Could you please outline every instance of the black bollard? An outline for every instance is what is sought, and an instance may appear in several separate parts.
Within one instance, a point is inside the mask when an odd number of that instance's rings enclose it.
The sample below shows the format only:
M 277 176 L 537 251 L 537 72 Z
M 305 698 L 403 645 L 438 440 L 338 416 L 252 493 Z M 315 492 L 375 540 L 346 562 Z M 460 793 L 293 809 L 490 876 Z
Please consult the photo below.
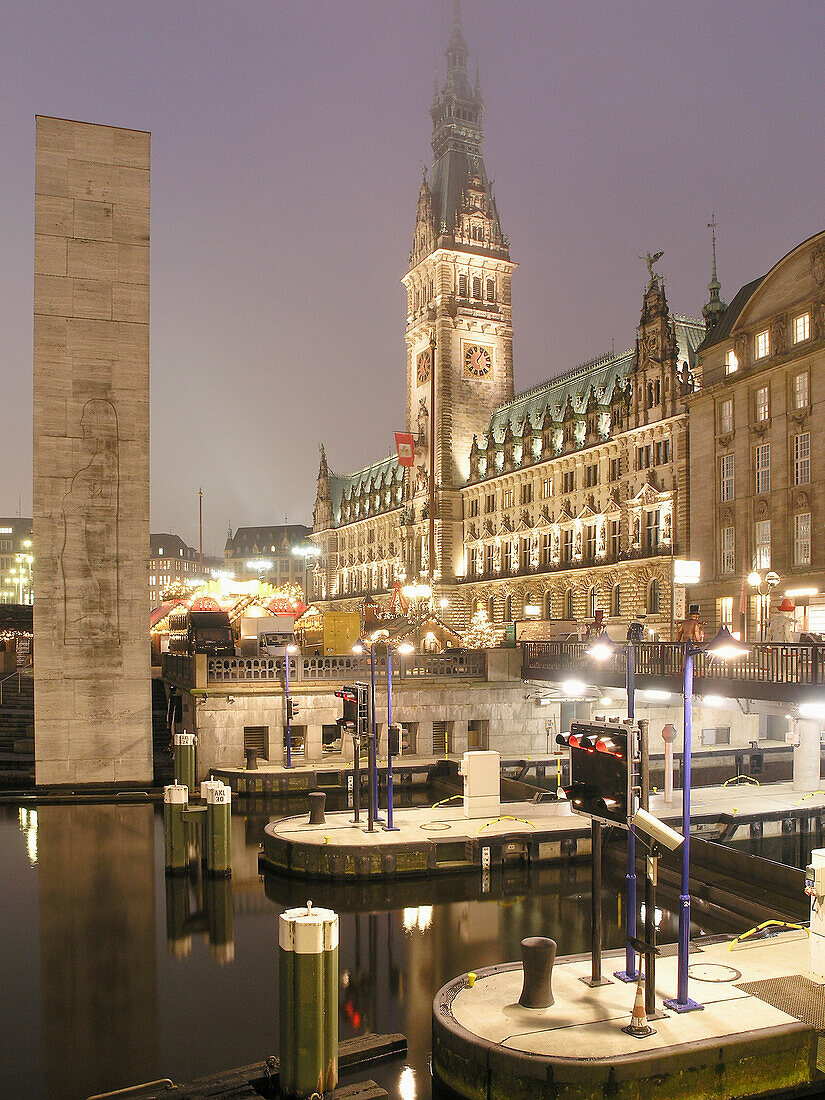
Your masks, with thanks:
M 325 824 L 325 810 L 326 792 L 315 791 L 308 794 L 310 813 L 309 824 Z
M 245 748 L 246 762 L 246 766 L 247 770 L 258 770 L 257 755 L 257 748 Z
M 523 988 L 518 1002 L 523 1008 L 547 1008 L 555 1004 L 551 986 L 552 980 L 552 970 L 556 955 L 557 945 L 552 939 L 544 937 L 528 937 L 521 941 L 523 969 Z

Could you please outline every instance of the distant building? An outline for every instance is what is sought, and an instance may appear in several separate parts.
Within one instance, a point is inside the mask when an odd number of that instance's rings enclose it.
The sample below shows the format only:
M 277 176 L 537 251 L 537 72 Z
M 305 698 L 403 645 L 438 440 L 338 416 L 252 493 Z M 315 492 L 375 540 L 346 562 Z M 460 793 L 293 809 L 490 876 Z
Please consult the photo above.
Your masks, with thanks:
M 16 517 L 8 518 L 0 517 L 0 602 L 10 604 L 33 604 L 32 572 L 33 558 L 32 519 Z
M 765 638 L 770 614 L 782 600 L 792 601 L 795 630 L 825 631 L 825 539 L 822 534 L 825 503 L 825 477 L 814 446 L 825 437 L 825 231 L 794 247 L 763 276 L 743 286 L 712 326 L 698 349 L 698 374 L 702 386 L 690 398 L 690 556 L 702 561 L 702 582 L 691 596 L 701 601 L 701 614 L 711 628 L 721 623 L 734 630 L 744 625 L 749 640 Z
M 224 551 L 224 568 L 238 580 L 264 579 L 276 587 L 292 581 L 304 588 L 305 560 L 302 555 L 292 553 L 294 548 L 307 548 L 312 528 L 304 525 L 294 524 L 267 526 L 239 527 L 233 535 L 230 528 Z M 312 591 L 312 563 L 310 560 L 309 579 L 310 595 Z
M 211 579 L 222 567 L 222 561 L 217 558 L 204 556 L 203 569 L 200 567 L 198 550 L 186 544 L 178 535 L 170 533 L 152 533 L 150 538 L 149 587 L 150 608 L 156 608 L 162 601 L 162 595 L 165 589 L 177 582 L 196 584 Z

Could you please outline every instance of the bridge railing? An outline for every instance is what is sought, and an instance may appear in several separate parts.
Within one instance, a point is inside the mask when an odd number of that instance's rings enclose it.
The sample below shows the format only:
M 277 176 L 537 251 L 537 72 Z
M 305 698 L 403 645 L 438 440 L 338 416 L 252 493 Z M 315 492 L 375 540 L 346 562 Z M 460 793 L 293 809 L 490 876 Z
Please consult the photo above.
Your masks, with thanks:
M 206 662 L 206 684 L 257 682 L 283 683 L 285 679 L 285 657 L 194 657 L 176 654 L 163 654 L 163 676 L 182 685 L 202 686 L 198 672 L 198 658 Z M 413 679 L 440 678 L 486 679 L 487 670 L 486 653 L 480 650 L 455 650 L 439 653 L 394 657 L 392 664 L 393 682 Z M 338 655 L 315 657 L 297 655 L 290 657 L 289 675 L 291 683 L 306 682 L 342 682 L 348 680 L 370 680 L 370 656 L 366 654 Z M 377 653 L 375 659 L 376 679 L 386 681 L 387 655 Z
M 758 643 L 749 646 L 748 652 L 737 660 L 725 661 L 704 652 L 697 653 L 694 662 L 694 679 L 699 680 L 720 680 L 772 684 L 825 685 L 825 647 L 808 645 Z M 588 671 L 595 675 L 623 678 L 626 671 L 626 655 L 623 645 L 606 661 L 600 662 L 587 656 L 587 643 L 571 641 L 524 642 L 523 670 L 526 677 L 548 671 Z M 664 678 L 681 677 L 684 671 L 684 650 L 682 644 L 666 642 L 643 642 L 636 645 L 636 675 Z

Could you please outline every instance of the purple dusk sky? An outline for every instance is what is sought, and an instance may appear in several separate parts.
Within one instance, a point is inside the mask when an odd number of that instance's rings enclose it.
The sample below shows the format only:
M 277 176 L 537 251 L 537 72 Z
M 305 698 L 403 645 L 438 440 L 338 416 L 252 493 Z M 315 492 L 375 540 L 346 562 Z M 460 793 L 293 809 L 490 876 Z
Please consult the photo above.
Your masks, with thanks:
M 2 467 L 0 514 L 31 513 L 31 414 L 34 116 L 39 113 L 152 131 L 152 527 L 197 540 L 197 489 L 205 488 L 206 552 L 221 553 L 227 525 L 311 521 L 319 441 L 324 441 L 331 467 L 344 473 L 386 455 L 404 421 L 404 276 L 423 161 L 431 164 L 429 114 L 436 58 L 441 79 L 453 5 L 447 0 L 340 0 L 53 2 L 0 3 L 0 331 L 2 335 Z M 710 216 L 718 218 L 718 267 L 725 300 L 824 224 L 825 21 L 816 2 L 551 2 L 547 0 L 464 0 L 463 23 L 472 73 L 478 60 L 485 105 L 485 160 L 517 269 L 513 284 L 516 389 L 523 390 L 602 352 L 632 346 L 646 273 L 636 254 L 663 249 L 662 270 L 672 310 L 698 315 L 710 275 Z

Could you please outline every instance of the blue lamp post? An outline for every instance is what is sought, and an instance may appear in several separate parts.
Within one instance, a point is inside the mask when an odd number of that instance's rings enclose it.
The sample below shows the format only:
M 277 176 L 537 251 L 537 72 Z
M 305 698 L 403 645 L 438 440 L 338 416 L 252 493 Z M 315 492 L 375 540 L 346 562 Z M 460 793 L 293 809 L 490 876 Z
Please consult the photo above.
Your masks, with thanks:
M 615 972 L 614 976 L 622 981 L 633 982 L 638 980 L 635 951 L 631 942 L 636 936 L 637 911 L 635 830 L 632 824 L 628 827 L 626 890 L 626 966 L 624 971 Z M 626 648 L 626 686 L 628 719 L 632 724 L 635 719 L 635 672 L 636 644 L 642 639 L 643 625 L 635 620 L 628 629 Z M 587 646 L 587 655 L 595 659 L 605 661 L 619 652 L 619 648 L 604 630 Z
M 378 817 L 378 788 L 376 742 L 375 691 L 375 646 L 374 638 L 370 642 L 360 638 L 353 648 L 353 653 L 362 654 L 365 647 L 369 649 L 370 657 L 370 732 L 368 754 L 369 766 L 369 786 L 370 796 L 368 800 L 368 832 L 374 831 L 374 821 L 381 821 Z
M 287 645 L 285 648 L 285 662 L 284 666 L 285 672 L 286 717 L 286 761 L 285 766 L 288 770 L 292 767 L 291 752 L 291 732 L 292 702 L 290 696 L 290 682 L 289 678 L 290 660 L 291 655 L 298 651 L 296 645 Z
M 722 627 L 712 641 L 704 648 L 690 641 L 684 642 L 684 723 L 682 828 L 683 833 L 679 922 L 677 996 L 664 1002 L 665 1006 L 678 1013 L 682 1013 L 702 1009 L 702 1005 L 688 997 L 688 962 L 690 923 L 689 862 L 690 833 L 691 752 L 694 657 L 702 652 L 722 660 L 734 659 L 747 653 L 747 647 L 735 639 L 726 627 Z

